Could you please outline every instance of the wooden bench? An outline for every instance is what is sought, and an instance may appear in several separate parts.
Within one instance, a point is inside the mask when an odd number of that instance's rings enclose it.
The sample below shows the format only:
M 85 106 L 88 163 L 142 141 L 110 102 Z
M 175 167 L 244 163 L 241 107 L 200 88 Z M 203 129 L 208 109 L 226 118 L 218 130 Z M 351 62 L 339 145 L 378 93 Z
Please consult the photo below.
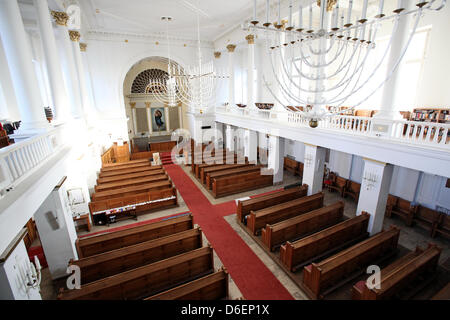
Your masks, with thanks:
M 195 164 L 194 166 L 195 174 L 195 178 L 196 176 L 199 180 L 201 177 L 201 169 L 206 168 L 210 168 L 223 165 L 226 164 L 248 164 L 248 161 L 246 157 L 239 160 L 235 154 L 234 158 L 232 157 L 224 158 L 223 161 L 218 161 L 213 163 L 209 162 L 204 163 L 200 164 Z
M 362 184 L 349 180 L 348 180 L 346 185 L 344 189 L 343 196 L 344 198 L 348 195 L 352 197 L 355 201 L 356 203 L 357 201 L 358 203 L 361 185 Z
M 161 170 L 163 166 L 159 165 L 157 165 L 153 166 L 149 165 L 147 166 L 140 167 L 134 168 L 129 168 L 112 171 L 106 172 L 100 172 L 99 174 L 99 178 L 102 178 L 116 176 L 129 174 L 138 173 L 150 170 Z
M 162 170 L 151 170 L 143 171 L 136 173 L 126 174 L 107 177 L 102 178 L 98 178 L 96 182 L 98 186 L 99 184 L 115 182 L 131 180 L 139 178 L 150 177 L 156 175 L 158 175 L 165 174 L 165 170 L 161 169 Z
M 200 181 L 204 184 L 206 184 L 206 180 L 207 174 L 208 174 L 225 170 L 249 166 L 249 164 L 245 163 L 243 164 L 225 164 L 208 167 L 204 167 L 200 169 Z
M 217 198 L 229 195 L 247 191 L 265 187 L 273 185 L 273 175 L 262 175 L 260 170 L 250 172 L 244 172 L 240 174 L 234 175 L 230 175 L 219 177 L 213 178 L 212 185 L 212 193 L 215 198 Z M 239 168 L 233 170 L 239 170 Z
M 424 250 L 418 247 L 413 251 L 397 260 L 380 271 L 380 279 L 379 288 L 369 288 L 364 280 L 359 282 L 352 287 L 352 296 L 353 300 L 379 300 L 392 298 L 403 289 L 411 284 L 421 275 L 426 274 L 434 273 L 436 269 L 440 255 L 441 249 L 431 244 L 427 249 Z M 413 291 L 418 292 L 420 288 L 416 287 Z
M 212 190 L 213 186 L 213 180 L 217 178 L 221 178 L 221 177 L 238 175 L 240 174 L 252 172 L 260 172 L 263 167 L 263 165 L 249 165 L 251 164 L 240 167 L 234 168 L 209 173 L 206 176 L 206 186 L 207 190 Z
M 314 298 L 321 298 L 338 287 L 364 272 L 367 266 L 371 264 L 377 264 L 396 252 L 400 230 L 394 227 L 387 231 L 383 231 L 373 236 L 318 263 L 312 263 L 311 265 L 304 267 L 303 276 L 303 284 L 307 287 Z
M 279 191 L 254 198 L 242 201 L 238 201 L 237 210 L 237 220 L 243 223 L 252 210 L 255 211 L 259 210 L 275 205 L 306 196 L 308 189 L 308 185 L 304 184 L 301 186 Z
M 137 268 L 83 285 L 77 290 L 61 290 L 57 298 L 61 300 L 133 300 L 145 298 L 206 275 L 214 272 L 213 255 L 213 251 L 211 247 L 204 247 Z
M 132 163 L 130 164 L 127 162 L 121 164 L 123 165 L 117 166 L 102 167 L 100 172 L 104 173 L 109 172 L 118 171 L 126 169 L 139 168 L 150 166 L 151 166 L 151 164 L 148 160 L 147 162 L 136 163 Z
M 339 192 L 340 196 L 343 197 L 344 191 L 347 184 L 347 179 L 340 177 L 333 173 L 330 174 L 331 178 L 331 184 L 327 185 L 329 191 L 335 190 Z
M 81 284 L 84 284 L 99 280 L 119 273 L 133 269 L 202 247 L 202 234 L 201 229 L 196 228 L 177 233 L 164 237 L 147 241 L 84 258 L 77 260 L 70 260 L 69 265 L 76 265 L 80 268 Z
M 187 215 L 147 224 L 126 229 L 114 232 L 83 238 L 79 238 L 75 241 L 79 259 L 113 250 L 129 246 L 170 235 L 176 233 L 188 230 L 193 228 L 193 220 L 192 215 Z
M 294 174 L 295 175 L 298 173 L 299 169 L 299 162 L 296 161 L 296 160 L 286 157 L 284 159 L 284 169 Z
M 103 169 L 104 168 L 115 167 L 126 167 L 129 165 L 137 164 L 141 163 L 145 163 L 149 164 L 149 160 L 147 159 L 139 159 L 137 160 L 131 160 L 126 162 L 114 163 L 106 163 L 102 164 Z
M 274 249 L 289 240 L 294 240 L 298 238 L 318 231 L 324 228 L 335 224 L 339 222 L 343 219 L 344 203 L 340 201 L 334 204 L 311 211 L 302 215 L 287 219 L 274 224 L 267 224 L 265 228 L 263 228 L 261 237 L 264 244 L 266 244 L 270 251 L 274 251 Z
M 414 207 L 413 216 L 411 225 L 416 225 L 430 232 L 431 237 L 435 237 L 436 233 L 436 229 L 439 223 L 440 213 L 434 210 L 425 207 L 420 205 Z
M 228 285 L 228 273 L 223 267 L 222 269 L 214 273 L 192 281 L 161 293 L 147 298 L 144 300 L 212 300 L 227 299 L 229 298 Z
M 114 198 L 118 198 L 123 197 L 136 195 L 136 194 L 171 188 L 172 184 L 170 180 L 164 180 L 162 181 L 153 182 L 140 185 L 132 186 L 116 189 L 105 191 L 96 192 L 91 195 L 92 201 L 96 201 L 107 200 Z
M 432 236 L 434 237 L 436 234 L 439 235 L 443 236 L 447 238 L 450 238 L 450 216 L 444 213 L 441 213 L 440 216 L 439 221 L 434 230 L 434 234 Z
M 290 218 L 297 216 L 322 207 L 324 195 L 323 193 L 317 193 L 317 194 L 300 198 L 259 210 L 254 211 L 252 210 L 247 220 L 247 227 L 255 236 L 259 230 L 268 224 L 272 224 Z
M 141 178 L 137 178 L 130 180 L 126 180 L 107 183 L 103 183 L 96 185 L 94 189 L 96 191 L 94 192 L 99 192 L 117 189 L 121 189 L 121 188 L 134 186 L 161 181 L 169 180 L 167 174 L 160 174 L 162 175 L 157 175 L 149 176 Z
M 393 214 L 398 216 L 404 220 L 407 226 L 411 226 L 413 222 L 414 214 L 416 207 L 412 206 L 410 202 L 401 198 L 389 194 L 386 209 L 385 216 L 390 218 Z
M 91 215 L 101 212 L 125 207 L 128 206 L 134 207 L 136 214 L 143 212 L 153 211 L 153 210 L 177 206 L 177 192 L 175 188 L 168 188 L 165 189 L 153 191 L 115 198 L 97 201 L 92 201 L 89 203 L 89 207 Z
M 445 287 L 440 290 L 437 294 L 433 296 L 431 300 L 450 300 L 450 283 L 448 283 Z
M 364 211 L 362 214 L 353 218 L 347 220 L 321 231 L 294 242 L 287 241 L 286 244 L 280 247 L 280 259 L 286 267 L 293 272 L 296 272 L 298 269 L 311 262 L 347 246 L 368 236 L 367 228 L 371 216 Z

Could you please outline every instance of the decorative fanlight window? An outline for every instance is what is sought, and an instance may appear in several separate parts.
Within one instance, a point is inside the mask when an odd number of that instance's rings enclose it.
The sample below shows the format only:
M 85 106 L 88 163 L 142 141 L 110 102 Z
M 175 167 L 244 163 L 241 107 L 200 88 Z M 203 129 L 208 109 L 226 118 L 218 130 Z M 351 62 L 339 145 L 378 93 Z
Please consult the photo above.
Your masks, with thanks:
M 168 73 L 162 70 L 158 69 L 148 69 L 143 71 L 137 75 L 132 84 L 131 93 L 160 93 L 165 91 L 166 82 L 169 78 Z

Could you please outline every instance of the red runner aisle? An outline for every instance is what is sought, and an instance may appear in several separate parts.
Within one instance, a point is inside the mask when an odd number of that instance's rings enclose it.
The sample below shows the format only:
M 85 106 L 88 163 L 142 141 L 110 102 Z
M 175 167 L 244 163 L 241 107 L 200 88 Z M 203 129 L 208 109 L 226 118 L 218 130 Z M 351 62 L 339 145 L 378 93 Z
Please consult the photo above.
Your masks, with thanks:
M 194 217 L 194 222 L 200 226 L 213 247 L 243 295 L 245 299 L 274 300 L 291 300 L 293 298 L 286 289 L 258 257 L 223 218 L 224 216 L 232 214 L 236 212 L 236 206 L 234 201 L 224 203 L 216 205 L 212 205 L 187 174 L 177 164 L 163 166 L 175 185 Z

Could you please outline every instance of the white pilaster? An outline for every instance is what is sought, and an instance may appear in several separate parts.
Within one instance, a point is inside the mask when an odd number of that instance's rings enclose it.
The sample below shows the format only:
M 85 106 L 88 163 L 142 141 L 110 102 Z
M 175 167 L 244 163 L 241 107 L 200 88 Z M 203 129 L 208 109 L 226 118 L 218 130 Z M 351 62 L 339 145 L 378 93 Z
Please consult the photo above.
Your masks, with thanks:
M 147 121 L 149 130 L 149 134 L 151 134 L 153 133 L 152 126 L 151 112 L 150 107 L 151 103 L 149 102 L 145 102 L 146 109 Z
M 247 76 L 247 108 L 257 108 L 254 104 L 254 82 L 255 56 L 255 52 L 254 35 L 251 34 L 245 37 L 248 43 L 248 49 Z
M 63 77 L 62 68 L 60 62 L 61 60 L 57 49 L 55 37 L 51 21 L 51 17 L 49 12 L 47 0 L 34 0 L 34 6 L 36 7 L 38 15 L 38 20 L 45 58 L 51 91 L 51 96 L 54 104 L 56 120 L 61 121 L 67 120 L 70 116 L 69 103 Z
M 86 83 L 84 68 L 81 55 L 79 43 L 80 37 L 80 33 L 77 31 L 69 31 L 74 59 L 74 63 L 76 70 L 76 77 L 78 81 L 79 93 L 81 101 L 80 106 L 79 112 L 81 112 L 81 116 L 87 118 L 88 114 L 88 110 L 90 109 L 90 102 L 87 88 Z
M 273 183 L 276 184 L 283 182 L 284 169 L 283 171 L 284 161 L 284 151 L 285 145 L 284 138 L 278 137 L 279 136 L 269 135 L 268 156 L 268 169 L 273 169 Z
M 230 151 L 232 152 L 235 151 L 234 129 L 233 128 L 231 125 L 226 125 L 226 148 Z
M 8 63 L 16 97 L 22 122 L 19 131 L 25 133 L 44 129 L 50 127 L 45 117 L 44 108 L 40 94 L 36 74 L 30 70 L 34 70 L 31 49 L 24 27 L 17 0 L 0 0 L 0 34 Z
M 250 163 L 257 163 L 257 157 L 258 137 L 258 132 L 252 130 L 246 129 L 245 132 L 244 140 L 245 156 L 247 156 Z
M 137 127 L 136 108 L 135 110 L 136 102 L 131 102 L 130 104 L 132 113 L 132 117 L 134 133 L 135 137 L 138 134 Z
M 234 51 L 236 47 L 236 45 L 230 44 L 227 46 L 228 54 L 228 73 L 229 77 L 228 86 L 228 98 L 229 106 L 232 107 L 235 103 L 235 97 L 234 92 L 235 88 L 234 81 L 235 81 L 234 76 Z
M 223 124 L 219 122 L 215 122 L 214 124 L 215 134 L 214 144 L 216 150 L 224 148 L 223 147 Z
M 166 131 L 169 132 L 170 132 L 171 128 L 170 129 L 169 114 L 169 106 L 165 106 L 164 108 L 166 127 Z
M 322 191 L 323 178 L 324 172 L 324 166 L 326 151 L 326 149 L 318 146 L 307 144 L 305 143 L 304 171 L 303 174 L 303 183 L 308 185 L 308 195 L 315 194 Z
M 393 166 L 385 163 L 370 159 L 364 158 L 364 166 L 363 175 L 357 211 L 357 215 L 360 215 L 363 210 L 369 213 L 371 217 L 369 223 L 368 230 L 371 235 L 375 234 L 381 231 L 383 227 L 384 215 L 390 187 L 393 169 Z

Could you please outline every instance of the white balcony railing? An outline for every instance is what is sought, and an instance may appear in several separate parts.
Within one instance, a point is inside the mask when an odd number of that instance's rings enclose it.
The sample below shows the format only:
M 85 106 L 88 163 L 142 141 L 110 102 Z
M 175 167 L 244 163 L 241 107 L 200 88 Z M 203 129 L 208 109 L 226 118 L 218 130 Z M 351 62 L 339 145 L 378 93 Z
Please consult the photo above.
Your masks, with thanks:
M 360 136 L 377 136 L 383 139 L 395 141 L 399 141 L 411 144 L 428 146 L 440 148 L 450 149 L 450 124 L 412 121 L 398 120 L 387 121 L 383 120 L 389 127 L 386 133 L 380 136 L 379 132 L 374 130 L 374 118 L 350 116 L 341 116 L 331 117 L 319 122 L 318 128 L 326 130 Z M 229 106 L 231 107 L 216 107 L 216 112 L 229 115 L 233 115 L 255 119 L 267 120 L 285 124 L 294 127 L 309 127 L 309 120 L 298 113 L 285 111 L 248 109 Z

